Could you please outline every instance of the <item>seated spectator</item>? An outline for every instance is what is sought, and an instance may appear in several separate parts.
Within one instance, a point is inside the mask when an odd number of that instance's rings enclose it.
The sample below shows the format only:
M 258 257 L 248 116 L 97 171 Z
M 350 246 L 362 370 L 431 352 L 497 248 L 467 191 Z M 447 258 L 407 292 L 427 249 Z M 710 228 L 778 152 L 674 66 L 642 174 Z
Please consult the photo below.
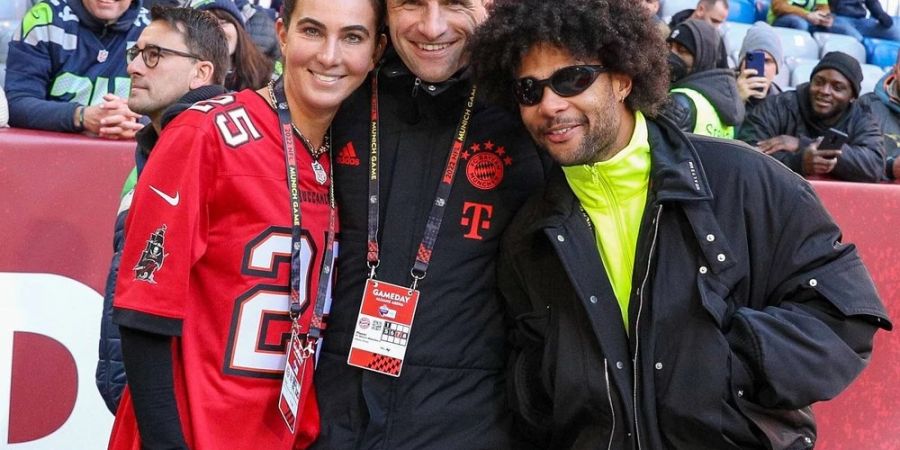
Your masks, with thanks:
M 695 19 L 705 21 L 714 27 L 717 31 L 721 31 L 722 26 L 727 19 L 729 12 L 729 5 L 728 0 L 699 0 L 695 9 L 687 9 L 679 12 L 672 16 L 668 27 L 673 30 L 680 24 L 688 19 Z M 719 56 L 716 62 L 716 67 L 721 68 L 728 68 L 728 55 L 723 40 L 720 35 L 719 40 Z
M 900 80 L 900 54 L 898 54 L 898 60 L 891 71 L 882 78 L 876 85 L 874 92 L 863 95 L 858 102 L 860 106 L 870 109 L 873 119 L 878 122 L 884 137 L 885 152 L 887 157 L 885 167 L 885 178 L 892 181 L 900 178 L 900 141 Z
M 846 22 L 836 23 L 829 9 L 828 0 L 772 0 L 768 15 L 767 21 L 774 26 L 797 29 L 810 32 L 826 32 L 849 35 L 854 35 L 858 33 Z
M 275 31 L 275 21 L 277 17 L 275 10 L 259 6 L 252 3 L 248 0 L 235 0 L 235 4 L 241 12 L 245 23 L 245 28 L 256 47 L 267 57 L 273 61 L 279 60 L 281 57 L 280 46 Z
M 243 15 L 232 0 L 194 0 L 189 5 L 194 8 L 211 12 L 219 21 L 227 38 L 230 61 L 230 66 L 224 87 L 230 91 L 239 91 L 247 88 L 258 89 L 262 87 L 271 79 L 273 71 L 273 62 L 260 52 L 245 29 L 245 24 Z
M 774 79 L 781 69 L 785 69 L 783 50 L 780 39 L 771 26 L 763 22 L 757 22 L 753 27 L 749 29 L 742 43 L 739 54 L 737 86 L 740 97 L 744 102 L 747 115 L 756 106 L 762 102 L 765 98 L 780 94 L 782 90 L 778 85 L 774 83 Z M 746 64 L 746 55 L 751 52 L 763 51 L 765 63 L 764 73 L 758 74 L 755 69 L 747 69 Z
M 114 127 L 122 121 L 134 124 L 138 116 L 128 109 L 125 100 L 131 86 L 126 72 L 125 53 L 128 43 L 136 41 L 147 22 L 146 11 L 142 7 L 141 0 L 119 0 L 115 2 L 96 0 L 61 0 L 39 3 L 28 12 L 9 46 L 5 89 L 9 104 L 10 126 L 65 132 L 88 132 L 109 137 L 120 137 L 119 134 L 104 133 L 101 127 Z M 132 135 L 135 127 L 116 127 L 121 132 Z
M 670 96 L 672 101 L 664 113 L 686 132 L 725 138 L 734 138 L 734 126 L 741 123 L 745 115 L 744 105 L 738 93 L 734 72 L 730 69 L 721 69 L 714 67 L 718 56 L 718 35 L 713 27 L 706 22 L 690 18 L 676 27 L 668 39 L 670 52 L 668 56 L 671 80 Z
M 896 40 L 900 40 L 900 24 L 895 24 L 892 17 L 886 13 L 878 0 L 830 0 L 831 10 L 835 16 L 835 22 L 845 24 L 856 33 L 846 33 L 862 41 L 864 37 L 869 37 Z M 872 15 L 867 18 L 867 12 Z
M 671 31 L 668 26 L 658 15 L 661 5 L 660 0 L 640 0 L 640 3 L 643 8 L 652 18 L 660 34 L 663 38 L 667 37 Z
M 806 176 L 818 176 L 827 175 L 844 181 L 877 182 L 884 177 L 884 146 L 881 131 L 866 109 L 855 102 L 859 95 L 862 72 L 856 59 L 842 52 L 828 52 L 812 71 L 810 82 L 797 86 L 796 90 L 768 98 L 749 115 L 740 130 L 739 139 L 756 146 L 763 152 L 771 155 L 799 174 Z M 830 127 L 848 134 L 848 141 L 839 149 L 819 149 L 819 143 Z

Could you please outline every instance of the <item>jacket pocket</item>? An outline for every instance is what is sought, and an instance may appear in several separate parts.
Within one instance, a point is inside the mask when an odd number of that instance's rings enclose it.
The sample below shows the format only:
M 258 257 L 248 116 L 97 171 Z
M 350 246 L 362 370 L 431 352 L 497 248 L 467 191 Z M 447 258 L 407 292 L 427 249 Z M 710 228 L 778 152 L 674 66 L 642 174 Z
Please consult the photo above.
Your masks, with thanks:
M 550 310 L 549 306 L 544 310 L 523 314 L 515 318 L 516 326 L 512 339 L 514 348 L 509 369 L 509 378 L 510 400 L 512 408 L 517 411 L 527 426 L 540 432 L 549 432 L 552 421 L 552 401 L 546 390 L 542 377 L 547 334 L 550 321 Z

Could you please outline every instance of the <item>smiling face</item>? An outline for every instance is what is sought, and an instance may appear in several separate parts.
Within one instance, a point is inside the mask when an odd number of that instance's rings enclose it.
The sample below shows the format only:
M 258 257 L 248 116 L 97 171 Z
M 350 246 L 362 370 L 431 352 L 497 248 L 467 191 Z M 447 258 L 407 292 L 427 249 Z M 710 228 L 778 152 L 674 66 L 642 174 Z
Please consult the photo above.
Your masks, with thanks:
M 588 88 L 579 94 L 569 97 L 562 97 L 545 86 L 540 103 L 532 106 L 520 106 L 521 117 L 533 139 L 559 163 L 564 166 L 593 163 L 609 159 L 626 145 L 632 133 L 625 125 L 624 117 L 633 115 L 620 100 L 625 98 L 630 92 L 632 81 L 623 75 L 608 72 L 600 74 Z M 566 50 L 544 44 L 532 47 L 523 57 L 516 78 L 531 77 L 540 80 L 550 77 L 555 71 L 568 66 L 583 64 L 600 64 L 599 60 L 580 60 L 575 58 Z
M 399 55 L 408 68 L 418 77 L 427 82 L 436 83 L 447 80 L 457 71 L 468 63 L 468 55 L 465 48 L 476 27 L 487 18 L 486 6 L 487 0 L 388 0 L 387 20 L 392 42 Z
M 832 69 L 824 69 L 815 73 L 810 82 L 810 105 L 816 117 L 826 121 L 840 117 L 849 106 L 853 97 L 853 91 L 849 80 L 836 70 Z
M 103 21 L 108 22 L 116 20 L 123 15 L 126 10 L 130 7 L 132 0 L 83 0 L 83 5 L 91 15 Z
M 289 101 L 308 113 L 333 114 L 345 98 L 362 83 L 369 71 L 373 69 L 382 48 L 383 41 L 377 33 L 376 14 L 370 0 L 300 0 L 293 11 L 289 27 L 280 19 L 275 26 L 283 48 L 285 88 Z

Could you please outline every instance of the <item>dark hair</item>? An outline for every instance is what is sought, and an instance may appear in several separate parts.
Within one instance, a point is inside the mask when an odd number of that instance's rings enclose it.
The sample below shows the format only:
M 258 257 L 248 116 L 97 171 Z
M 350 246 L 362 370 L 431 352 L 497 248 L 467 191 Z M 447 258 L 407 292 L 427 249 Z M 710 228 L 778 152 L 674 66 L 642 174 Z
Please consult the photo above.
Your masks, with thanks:
M 258 49 L 245 29 L 230 13 L 221 9 L 213 9 L 209 11 L 218 18 L 229 22 L 236 28 L 237 42 L 234 55 L 230 58 L 231 68 L 226 77 L 225 88 L 231 91 L 239 91 L 247 88 L 258 89 L 262 87 L 271 79 L 274 63 Z
M 375 13 L 376 19 L 375 23 L 377 27 L 373 31 L 378 32 L 383 29 L 385 16 L 386 13 L 385 0 L 369 0 L 372 7 Z M 282 6 L 281 17 L 283 18 L 285 27 L 289 28 L 291 18 L 297 3 L 303 0 L 284 0 Z
M 211 62 L 214 67 L 213 82 L 220 85 L 224 83 L 226 73 L 228 69 L 228 50 L 225 36 L 215 16 L 205 11 L 181 7 L 167 7 L 157 5 L 151 9 L 151 21 L 164 21 L 173 29 L 181 33 L 189 52 L 197 56 L 202 60 Z
M 652 116 L 656 114 L 667 97 L 668 84 L 667 51 L 664 42 L 651 18 L 638 2 L 621 0 L 496 0 L 486 21 L 477 30 L 470 45 L 476 82 L 494 101 L 510 108 L 515 107 L 511 88 L 525 52 L 539 44 L 547 44 L 567 50 L 576 58 L 589 60 L 598 59 L 611 71 L 627 75 L 632 79 L 632 91 L 625 100 L 627 108 Z

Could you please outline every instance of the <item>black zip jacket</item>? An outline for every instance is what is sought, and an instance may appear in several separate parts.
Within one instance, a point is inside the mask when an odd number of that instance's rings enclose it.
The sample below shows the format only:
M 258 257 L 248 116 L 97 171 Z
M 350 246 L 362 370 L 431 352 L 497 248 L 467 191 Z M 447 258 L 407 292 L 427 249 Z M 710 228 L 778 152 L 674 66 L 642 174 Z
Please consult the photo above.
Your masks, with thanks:
M 616 298 L 606 277 L 590 224 L 560 170 L 550 176 L 545 191 L 528 201 L 504 234 L 497 280 L 515 326 L 511 334 L 515 354 L 510 372 L 511 400 L 533 442 L 545 448 L 612 449 L 809 449 L 817 438 L 809 404 L 836 396 L 859 374 L 870 358 L 874 331 L 892 327 L 872 282 L 853 245 L 840 243 L 841 234 L 807 182 L 772 160 L 743 145 L 717 139 L 681 134 L 672 124 L 648 120 L 652 162 L 648 200 L 638 241 L 629 311 L 630 334 L 626 334 Z
M 801 148 L 825 134 L 829 127 L 815 117 L 812 110 L 808 82 L 791 91 L 769 98 L 755 108 L 742 124 L 737 138 L 755 147 L 758 141 L 781 135 L 787 135 L 799 138 Z M 834 169 L 830 174 L 838 180 L 864 182 L 878 182 L 883 178 L 885 161 L 883 134 L 875 120 L 870 115 L 868 107 L 860 105 L 857 101 L 853 101 L 843 115 L 832 127 L 849 134 L 849 140 L 842 148 L 842 152 Z M 771 155 L 796 172 L 805 175 L 802 169 L 802 152 L 779 151 Z
M 514 441 L 505 387 L 506 347 L 502 306 L 495 293 L 495 266 L 501 233 L 531 192 L 544 181 L 539 155 L 517 116 L 477 101 L 472 114 L 469 132 L 426 277 L 418 285 L 421 293 L 400 378 L 396 378 L 346 365 L 367 273 L 366 254 L 371 84 L 367 82 L 344 103 L 334 122 L 335 179 L 341 226 L 340 251 L 331 312 L 315 378 L 321 418 L 321 432 L 316 449 L 491 449 L 518 448 Z M 471 85 L 464 71 L 440 85 L 418 81 L 393 53 L 379 71 L 380 186 L 379 241 L 382 258 L 376 274 L 378 280 L 408 286 L 413 282 L 410 274 L 436 192 Z

